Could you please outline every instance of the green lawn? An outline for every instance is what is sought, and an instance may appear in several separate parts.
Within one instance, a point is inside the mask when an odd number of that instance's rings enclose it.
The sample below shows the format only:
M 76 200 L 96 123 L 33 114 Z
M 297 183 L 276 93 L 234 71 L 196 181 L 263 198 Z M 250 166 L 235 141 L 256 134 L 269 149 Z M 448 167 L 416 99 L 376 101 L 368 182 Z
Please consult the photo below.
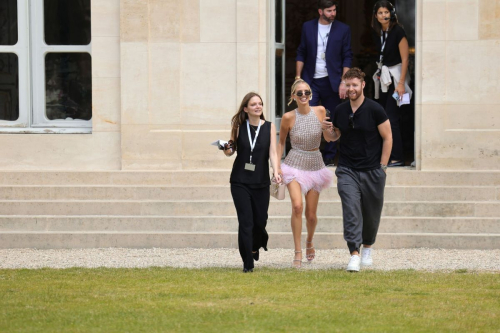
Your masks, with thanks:
M 413 271 L 364 271 L 358 274 L 351 274 L 338 270 L 326 270 L 260 269 L 254 273 L 244 274 L 235 269 L 182 269 L 162 268 L 140 269 L 91 269 L 75 268 L 62 270 L 49 269 L 31 270 L 0 270 L 0 332 L 336 332 L 500 332 L 500 274 L 457 271 L 450 273 L 429 273 Z

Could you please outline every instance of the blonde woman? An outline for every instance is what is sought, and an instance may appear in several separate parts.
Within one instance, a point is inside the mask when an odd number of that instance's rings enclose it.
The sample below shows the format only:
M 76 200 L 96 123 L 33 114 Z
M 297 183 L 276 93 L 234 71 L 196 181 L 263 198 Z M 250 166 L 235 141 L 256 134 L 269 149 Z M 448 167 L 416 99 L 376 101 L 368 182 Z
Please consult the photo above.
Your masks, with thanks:
M 321 123 L 326 117 L 326 109 L 322 106 L 311 107 L 309 103 L 312 97 L 311 87 L 303 80 L 299 79 L 292 85 L 289 105 L 293 102 L 297 103 L 297 108 L 287 113 L 282 117 L 280 131 L 280 139 L 278 147 L 278 157 L 282 154 L 285 148 L 286 139 L 289 134 L 292 148 L 281 165 L 279 173 L 281 172 L 283 181 L 287 186 L 290 195 L 292 206 L 291 225 L 294 241 L 295 251 L 293 266 L 297 268 L 301 267 L 302 259 L 301 241 L 303 204 L 302 194 L 305 194 L 305 211 L 307 232 L 306 243 L 306 258 L 310 263 L 315 257 L 313 238 L 317 223 L 317 208 L 320 192 L 331 185 L 333 176 L 332 171 L 325 167 L 319 148 L 322 134 L 322 127 Z

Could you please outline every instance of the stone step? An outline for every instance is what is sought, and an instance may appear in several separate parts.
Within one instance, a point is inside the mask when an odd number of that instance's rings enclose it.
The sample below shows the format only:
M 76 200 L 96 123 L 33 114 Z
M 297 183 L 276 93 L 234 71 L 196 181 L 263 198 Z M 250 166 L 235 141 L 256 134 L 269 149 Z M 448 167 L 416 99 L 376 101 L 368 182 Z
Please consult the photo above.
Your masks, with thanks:
M 120 201 L 112 200 L 86 201 L 76 200 L 55 200 L 49 201 L 23 200 L 1 200 L 0 205 L 0 215 L 111 215 L 122 216 L 127 215 L 156 216 L 228 216 L 235 215 L 234 203 L 230 200 L 214 200 L 186 201 L 124 200 Z M 382 216 L 413 217 L 500 217 L 500 203 L 496 202 L 443 202 L 407 201 L 403 202 L 385 201 Z M 341 204 L 339 200 L 325 201 L 319 202 L 317 213 L 321 216 L 341 216 Z M 269 210 L 269 215 L 282 216 L 290 216 L 291 208 L 289 201 L 278 201 L 273 198 Z
M 230 185 L 173 186 L 115 185 L 58 186 L 46 185 L 22 185 L 10 186 L 2 185 L 0 189 L 0 198 L 4 200 L 208 200 L 231 200 Z M 390 201 L 500 201 L 500 187 L 490 186 L 387 186 L 385 190 L 385 200 Z M 334 186 L 323 191 L 319 200 L 339 200 L 336 184 Z M 287 190 L 286 192 L 287 199 L 289 196 Z
M 233 232 L 237 230 L 238 221 L 236 216 L 212 216 L 208 217 L 202 216 L 109 216 L 0 216 L 0 232 L 106 232 L 110 231 L 123 232 L 198 232 L 202 233 L 215 232 Z M 448 218 L 394 217 L 386 216 L 382 218 L 379 231 L 383 233 L 447 233 L 452 234 L 473 233 L 500 234 L 500 218 Z M 318 216 L 317 232 L 327 232 L 342 233 L 342 216 Z M 290 216 L 269 216 L 267 230 L 271 232 L 290 232 Z M 305 218 L 303 218 L 303 226 L 305 231 Z
M 202 233 L 172 232 L 155 233 L 145 232 L 141 233 L 113 232 L 17 232 L 0 232 L 0 248 L 31 248 L 46 249 L 69 248 L 101 248 L 114 247 L 137 248 L 233 248 L 237 247 L 237 232 Z M 486 249 L 497 248 L 500 243 L 500 234 L 480 234 L 412 233 L 408 234 L 396 233 L 379 233 L 376 244 L 376 248 L 384 249 L 399 248 L 412 248 L 421 247 L 451 249 Z M 341 233 L 326 233 L 316 232 L 315 237 L 315 247 L 319 250 L 324 249 L 347 248 Z M 293 255 L 293 242 L 291 233 L 275 233 L 270 233 L 268 248 L 290 248 L 290 259 Z
M 0 185 L 157 185 L 177 185 L 181 186 L 208 185 L 227 185 L 229 181 L 230 170 L 198 170 L 196 171 L 100 171 L 78 172 L 56 171 L 0 171 Z M 500 172 L 490 171 L 417 171 L 410 168 L 391 168 L 388 172 L 387 185 L 412 186 L 500 186 Z M 335 168 L 330 168 L 334 172 Z

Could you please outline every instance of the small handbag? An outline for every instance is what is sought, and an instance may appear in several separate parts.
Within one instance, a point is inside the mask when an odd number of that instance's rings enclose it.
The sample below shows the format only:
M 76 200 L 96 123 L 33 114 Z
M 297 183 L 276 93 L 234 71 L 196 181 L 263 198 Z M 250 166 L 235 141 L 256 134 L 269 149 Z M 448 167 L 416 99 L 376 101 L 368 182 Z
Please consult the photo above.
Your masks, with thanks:
M 284 200 L 285 196 L 285 189 L 286 185 L 282 183 L 277 183 L 274 177 L 271 179 L 270 192 L 271 196 L 279 200 Z

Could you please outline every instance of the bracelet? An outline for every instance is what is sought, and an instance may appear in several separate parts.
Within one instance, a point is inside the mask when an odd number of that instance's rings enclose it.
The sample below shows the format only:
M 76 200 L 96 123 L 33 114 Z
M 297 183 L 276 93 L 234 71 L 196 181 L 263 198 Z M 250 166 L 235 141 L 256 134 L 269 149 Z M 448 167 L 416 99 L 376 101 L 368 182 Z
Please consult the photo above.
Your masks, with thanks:
M 295 76 L 295 80 L 300 79 L 302 77 L 298 76 Z

